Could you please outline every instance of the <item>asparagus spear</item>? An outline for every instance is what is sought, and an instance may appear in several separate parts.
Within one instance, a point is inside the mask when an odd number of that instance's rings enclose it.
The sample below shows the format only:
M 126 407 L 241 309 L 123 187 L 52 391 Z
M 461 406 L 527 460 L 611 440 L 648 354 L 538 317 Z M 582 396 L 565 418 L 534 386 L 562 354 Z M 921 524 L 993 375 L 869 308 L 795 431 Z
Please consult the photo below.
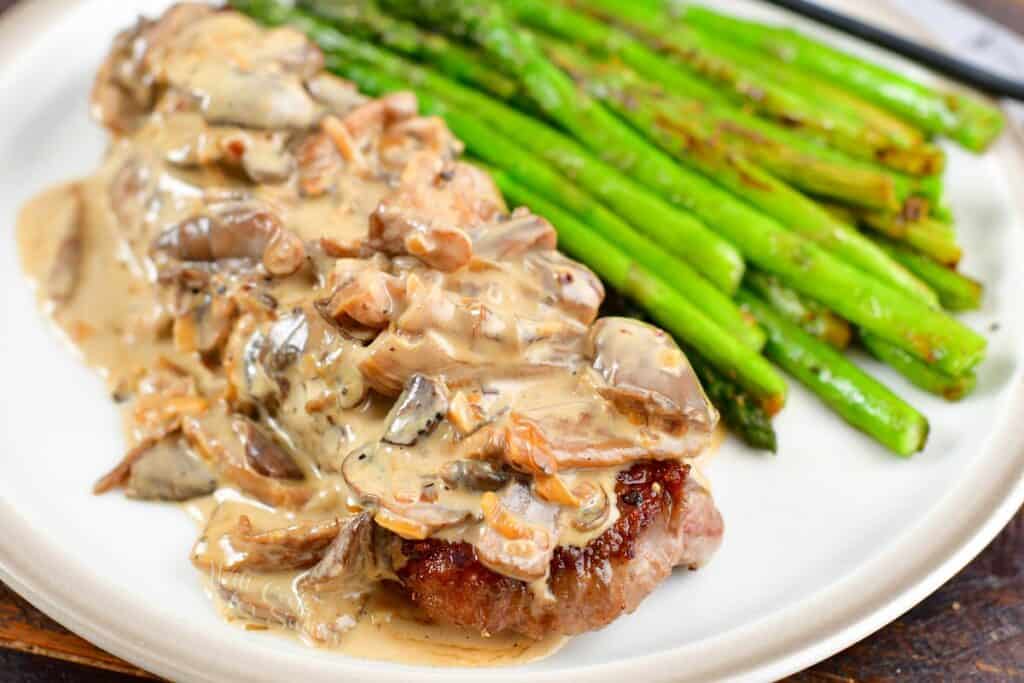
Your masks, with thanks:
M 926 217 L 915 220 L 908 220 L 898 213 L 871 211 L 854 212 L 862 225 L 893 240 L 905 243 L 921 253 L 944 265 L 955 266 L 962 256 L 962 250 L 956 242 L 953 232 L 949 226 L 939 221 Z
M 702 176 L 680 166 L 650 146 L 640 136 L 575 87 L 569 78 L 546 60 L 536 43 L 516 29 L 499 7 L 474 0 L 453 0 L 439 4 L 429 0 L 387 0 L 388 8 L 418 16 L 419 20 L 475 41 L 508 72 L 518 74 L 525 91 L 541 109 L 605 158 L 671 200 L 693 211 L 739 247 L 750 261 L 780 276 L 787 284 L 822 302 L 851 321 L 875 333 L 949 373 L 958 375 L 977 364 L 984 355 L 985 339 L 948 316 L 851 267 L 739 201 Z
M 929 132 L 948 135 L 971 150 L 982 151 L 999 135 L 1005 119 L 997 108 L 966 95 L 940 92 L 880 66 L 807 37 L 792 29 L 775 27 L 731 17 L 700 6 L 687 6 L 682 13 L 683 21 L 715 33 L 812 72 L 894 112 Z
M 709 398 L 718 410 L 729 429 L 749 446 L 761 450 L 776 451 L 777 441 L 770 417 L 761 405 L 754 397 L 735 382 L 729 379 L 708 362 L 702 355 L 682 340 L 677 339 Z M 601 315 L 623 315 L 649 321 L 649 317 L 643 309 L 614 289 L 609 289 L 602 310 Z
M 348 34 L 367 40 L 371 40 L 400 53 L 435 64 L 440 71 L 454 78 L 470 83 L 504 99 L 512 98 L 519 90 L 516 82 L 482 62 L 479 56 L 463 46 L 453 43 L 440 34 L 426 32 L 413 23 L 399 20 L 382 12 L 373 0 L 300 0 L 299 5 Z
M 786 62 L 765 59 L 763 55 L 696 27 L 705 39 L 715 44 L 716 49 L 725 51 L 751 69 L 762 74 L 769 74 L 790 89 L 806 93 L 811 93 L 828 107 L 841 110 L 862 121 L 867 125 L 878 130 L 904 147 L 914 147 L 925 143 L 926 139 L 922 131 L 890 112 L 812 73 L 801 70 Z
M 770 305 L 781 315 L 791 322 L 800 326 L 803 330 L 840 350 L 847 348 L 852 336 L 852 330 L 848 322 L 817 302 L 810 300 L 784 285 L 775 277 L 752 268 L 745 276 L 744 285 L 750 292 L 758 296 Z
M 937 305 L 938 300 L 928 287 L 891 259 L 879 248 L 851 227 L 834 218 L 814 202 L 744 158 L 724 151 L 716 138 L 698 125 L 686 120 L 667 120 L 656 106 L 649 107 L 647 102 L 633 98 L 604 82 L 591 90 L 598 98 L 664 150 L 679 160 L 708 176 L 778 221 L 839 256 L 849 263 L 930 304 Z M 577 64 L 570 48 L 547 44 L 559 54 L 556 61 Z
M 794 147 L 787 139 L 785 130 L 764 121 L 765 130 L 751 127 L 739 111 L 668 93 L 656 85 L 646 82 L 634 72 L 617 62 L 597 62 L 566 43 L 543 36 L 538 36 L 549 58 L 585 85 L 592 94 L 613 93 L 634 108 L 641 107 L 654 111 L 664 121 L 699 126 L 705 134 L 721 140 L 779 177 L 809 192 L 876 209 L 899 210 L 903 202 L 912 192 L 910 183 L 901 182 L 893 175 L 855 160 L 828 158 L 820 153 L 823 147 L 813 145 Z
M 758 402 L 754 401 L 739 385 L 729 380 L 695 351 L 687 349 L 687 356 L 705 391 L 712 402 L 718 409 L 726 425 L 750 447 L 775 453 L 777 446 L 776 434 L 772 426 L 770 417 Z
M 979 308 L 983 290 L 982 284 L 956 271 L 941 265 L 915 251 L 878 236 L 875 241 L 892 256 L 928 284 L 938 294 L 941 304 L 947 309 L 953 311 L 973 310 Z
M 886 387 L 866 374 L 829 345 L 808 334 L 784 318 L 756 296 L 742 288 L 736 296 L 756 317 L 769 335 L 764 351 L 768 357 L 815 393 L 849 423 L 873 437 L 899 455 L 908 456 L 924 448 L 929 424 L 922 415 Z
M 814 202 L 742 157 L 725 153 L 692 127 L 680 122 L 670 125 L 656 117 L 656 113 L 643 110 L 615 97 L 606 100 L 610 107 L 643 132 L 660 147 L 684 163 L 702 172 L 783 225 L 813 241 L 849 263 L 922 301 L 937 305 L 937 299 L 930 289 L 902 268 L 893 268 L 894 261 L 862 235 L 834 218 Z
M 734 202 L 711 184 L 694 178 L 620 126 L 605 128 L 599 126 L 586 136 L 598 151 L 611 141 L 615 161 L 674 202 L 700 208 L 703 215 L 719 218 L 718 229 L 764 269 L 776 274 L 793 287 L 826 304 L 851 321 L 873 331 L 924 360 L 930 360 L 953 375 L 974 366 L 984 356 L 985 340 L 980 335 L 829 256 L 812 244 L 787 231 L 773 221 Z M 586 134 L 587 126 L 616 120 L 602 110 L 594 114 L 594 103 L 576 96 L 572 86 L 558 70 L 543 61 L 537 68 L 538 54 L 528 56 L 530 77 L 522 80 L 525 88 L 544 109 Z M 493 56 L 509 52 L 506 64 L 522 63 L 521 50 L 537 50 L 531 43 L 524 46 L 512 27 L 500 23 L 494 31 L 483 30 L 494 7 L 480 8 L 472 3 L 452 2 L 441 7 L 419 0 L 411 9 L 428 10 L 424 16 L 466 34 L 468 26 L 477 26 L 469 32 L 481 39 Z M 384 69 L 395 69 L 413 81 L 424 79 L 424 70 L 408 72 L 401 61 L 371 46 L 362 44 L 290 10 L 281 0 L 262 0 L 272 5 L 269 12 L 265 6 L 256 16 L 270 23 L 291 22 L 311 35 L 329 51 L 345 51 Z M 491 101 L 475 92 L 468 107 Z M 591 116 L 574 117 L 579 107 L 586 108 Z M 471 17 L 484 17 L 483 23 L 466 23 Z M 466 92 L 449 83 L 445 88 Z
M 973 391 L 976 384 L 976 376 L 973 370 L 963 375 L 951 377 L 940 372 L 903 351 L 870 334 L 861 334 L 861 341 L 868 351 L 880 361 L 894 368 L 915 385 L 924 390 L 942 397 L 950 401 L 958 401 Z
M 821 305 L 786 287 L 776 279 L 752 269 L 746 275 L 744 285 L 753 293 L 769 304 L 777 313 L 790 322 L 799 326 L 806 332 L 841 349 L 849 342 L 851 331 L 848 323 Z M 877 358 L 897 370 L 918 387 L 952 401 L 961 399 L 972 390 L 977 380 L 973 372 L 956 377 L 946 375 L 889 343 L 867 332 L 861 331 L 860 338 L 865 347 Z M 842 345 L 836 343 L 837 338 Z
M 513 204 L 527 206 L 550 220 L 558 233 L 560 246 L 571 255 L 587 263 L 607 283 L 639 302 L 661 326 L 693 346 L 721 371 L 752 392 L 770 414 L 780 410 L 785 400 L 786 389 L 784 381 L 764 358 L 724 331 L 659 277 L 634 260 L 614 244 L 597 235 L 565 211 L 524 187 L 503 171 L 493 169 L 492 176 L 500 189 Z
M 695 33 L 672 27 L 644 10 L 643 6 L 629 2 L 587 1 L 584 9 L 600 16 L 610 16 L 642 34 L 661 48 L 670 50 L 670 56 L 661 58 L 680 69 L 688 68 L 722 87 L 734 103 L 741 104 L 792 127 L 797 127 L 861 158 L 876 160 L 912 172 L 929 172 L 942 168 L 941 150 L 922 147 L 902 149 L 883 135 L 848 118 L 825 110 L 811 97 L 800 96 L 781 87 L 773 81 L 719 56 Z M 619 55 L 623 45 L 631 45 L 630 36 L 599 21 L 561 5 L 543 0 L 503 0 L 502 4 L 518 19 L 529 26 L 558 35 L 567 40 Z

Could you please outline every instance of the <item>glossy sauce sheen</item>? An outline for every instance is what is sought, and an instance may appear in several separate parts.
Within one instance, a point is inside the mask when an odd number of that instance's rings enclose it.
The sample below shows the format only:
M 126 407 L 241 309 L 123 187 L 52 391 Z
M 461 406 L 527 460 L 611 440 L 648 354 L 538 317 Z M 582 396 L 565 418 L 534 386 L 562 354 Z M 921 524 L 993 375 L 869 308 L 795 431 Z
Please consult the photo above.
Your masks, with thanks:
M 554 251 L 554 233 L 542 218 L 507 210 L 486 174 L 455 160 L 459 146 L 439 120 L 418 118 L 404 95 L 372 102 L 318 69 L 318 54 L 299 33 L 265 30 L 236 14 L 186 6 L 122 35 L 97 80 L 93 109 L 114 135 L 106 158 L 94 176 L 45 191 L 23 208 L 17 234 L 24 268 L 37 284 L 40 303 L 91 365 L 102 371 L 125 416 L 128 453 L 97 489 L 122 488 L 132 497 L 183 500 L 203 530 L 191 555 L 226 616 L 256 628 L 287 628 L 316 644 L 360 656 L 426 664 L 483 665 L 520 663 L 546 655 L 565 641 L 558 633 L 537 641 L 509 634 L 486 635 L 429 623 L 388 578 L 403 559 L 387 555 L 379 536 L 472 543 L 487 568 L 529 583 L 538 600 L 551 600 L 545 578 L 556 545 L 586 546 L 618 519 L 614 490 L 617 473 L 640 459 L 705 457 L 716 419 L 682 353 L 664 333 L 632 321 L 593 321 L 604 290 L 592 273 Z M 325 556 L 368 513 L 376 526 L 371 570 L 316 583 Z

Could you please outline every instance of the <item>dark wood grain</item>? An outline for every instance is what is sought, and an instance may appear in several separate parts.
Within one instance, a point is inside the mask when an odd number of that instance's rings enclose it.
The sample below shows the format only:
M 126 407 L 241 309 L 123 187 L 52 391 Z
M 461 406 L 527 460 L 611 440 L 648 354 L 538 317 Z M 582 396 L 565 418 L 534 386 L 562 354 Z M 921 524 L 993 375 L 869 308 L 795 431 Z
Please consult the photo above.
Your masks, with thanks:
M 794 683 L 830 683 L 850 681 L 1024 681 L 1024 509 L 994 542 L 973 562 L 932 596 L 885 628 L 843 652 L 789 679 Z M 92 645 L 46 617 L 4 585 L 0 583 L 0 648 L 0 676 L 0 681 L 41 682 L 124 683 L 150 675 Z M 965 4 L 986 12 L 1006 26 L 1024 35 L 1024 3 L 1020 0 L 961 0 Z M 0 0 L 0 13 L 18 1 Z
M 1024 508 L 989 547 L 952 580 L 912 610 L 885 628 L 828 660 L 792 678 L 793 683 L 822 683 L 838 681 L 1003 681 L 1024 680 L 1024 513 Z

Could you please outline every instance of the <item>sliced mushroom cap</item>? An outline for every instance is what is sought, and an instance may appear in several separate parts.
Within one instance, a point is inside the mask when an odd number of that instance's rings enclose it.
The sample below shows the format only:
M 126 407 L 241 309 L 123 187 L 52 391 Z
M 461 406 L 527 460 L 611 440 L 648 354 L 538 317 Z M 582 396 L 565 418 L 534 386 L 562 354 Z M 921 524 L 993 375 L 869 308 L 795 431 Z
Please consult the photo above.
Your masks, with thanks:
M 53 232 L 57 246 L 44 285 L 44 292 L 47 297 L 58 304 L 64 303 L 70 299 L 77 285 L 81 268 L 84 240 L 81 217 L 82 211 L 82 201 L 78 184 L 69 187 L 68 192 L 60 194 L 60 200 L 51 212 L 52 225 L 46 227 Z
M 585 266 L 572 260 L 555 250 L 548 250 L 529 255 L 528 262 L 531 268 L 540 275 L 547 298 L 574 319 L 586 325 L 591 324 L 596 317 L 605 295 L 604 287 L 599 278 Z
M 498 261 L 518 256 L 537 249 L 546 250 L 555 248 L 557 243 L 556 232 L 548 221 L 525 210 L 517 210 L 510 215 L 482 226 L 473 232 L 473 250 L 475 255 Z
M 209 466 L 190 449 L 184 439 L 178 435 L 159 440 L 132 463 L 129 476 L 125 485 L 125 492 L 128 497 L 150 500 L 183 501 L 209 494 L 217 488 L 217 481 Z
M 231 572 L 213 572 L 213 581 L 219 595 L 229 610 L 237 617 L 256 620 L 293 629 L 299 623 L 303 608 L 298 596 L 293 589 L 290 582 L 283 582 L 273 575 L 254 575 Z
M 309 319 L 303 309 L 295 309 L 288 314 L 281 317 L 272 324 L 266 333 L 267 349 L 267 357 L 266 362 L 270 371 L 275 372 L 281 372 L 296 361 L 301 354 L 305 351 L 309 341 L 310 333 Z
M 296 271 L 306 258 L 304 246 L 298 237 L 286 231 L 279 218 L 272 212 L 246 202 L 231 202 L 212 207 L 211 213 L 193 216 L 167 228 L 158 236 L 153 246 L 154 251 L 178 260 L 193 261 L 216 261 L 240 259 L 262 262 L 273 275 L 287 275 Z
M 705 394 L 696 375 L 685 356 L 670 336 L 662 330 L 634 319 L 609 317 L 601 319 L 592 326 L 586 341 L 586 353 L 604 383 L 598 390 L 622 411 L 644 417 L 671 433 L 689 430 L 710 434 L 717 423 L 718 415 Z
M 291 454 L 262 428 L 248 418 L 237 417 L 233 420 L 232 427 L 244 446 L 246 458 L 250 467 L 261 475 L 277 479 L 300 480 L 304 479 L 304 475 Z
M 315 122 L 319 109 L 299 80 L 291 75 L 266 71 L 246 71 L 218 60 L 204 60 L 192 69 L 185 82 L 178 84 L 198 100 L 200 111 L 209 122 L 217 124 L 234 124 L 254 128 L 273 130 L 285 128 L 298 129 L 307 128 Z
M 459 488 L 475 492 L 490 491 L 497 491 L 506 485 L 512 477 L 511 472 L 506 468 L 499 466 L 487 461 L 477 460 L 454 460 L 446 463 L 442 466 L 440 474 L 441 479 L 452 488 Z
M 375 568 L 375 556 L 373 544 L 374 526 L 372 515 L 366 511 L 344 520 L 337 534 L 318 563 L 303 576 L 298 585 L 300 591 L 334 592 L 347 595 L 364 593 L 370 586 L 373 579 L 378 573 Z
M 452 508 L 437 502 L 435 475 L 408 471 L 395 472 L 395 453 L 410 453 L 406 448 L 378 442 L 359 447 L 347 456 L 342 466 L 342 473 L 346 482 L 365 507 L 376 509 L 374 517 L 377 524 L 404 538 L 423 539 L 444 528 L 460 523 L 470 516 L 470 511 Z
M 194 565 L 203 569 L 219 572 L 273 572 L 309 568 L 319 562 L 343 526 L 339 519 L 292 522 L 283 517 L 248 503 L 229 501 L 219 504 L 211 515 L 203 532 L 193 548 L 191 559 Z
M 329 108 L 333 114 L 343 115 L 366 103 L 368 98 L 359 92 L 355 85 L 328 73 L 321 72 L 308 79 L 306 83 L 307 89 L 316 100 Z
M 235 420 L 242 418 L 228 412 L 222 404 L 218 404 L 198 417 L 187 417 L 182 420 L 182 429 L 190 444 L 203 459 L 214 467 L 223 482 L 234 485 L 265 503 L 286 508 L 293 508 L 306 504 L 314 490 L 303 481 L 268 476 L 256 470 L 247 449 L 235 429 Z M 278 464 L 280 471 L 289 472 L 287 461 Z
M 176 347 L 183 352 L 197 351 L 207 353 L 219 348 L 227 341 L 237 310 L 235 304 L 230 298 L 206 295 L 200 304 L 174 320 L 173 328 Z
M 417 373 L 410 378 L 388 415 L 383 440 L 391 444 L 409 446 L 414 445 L 419 437 L 428 435 L 444 417 L 448 406 L 446 393 L 441 383 L 436 380 Z

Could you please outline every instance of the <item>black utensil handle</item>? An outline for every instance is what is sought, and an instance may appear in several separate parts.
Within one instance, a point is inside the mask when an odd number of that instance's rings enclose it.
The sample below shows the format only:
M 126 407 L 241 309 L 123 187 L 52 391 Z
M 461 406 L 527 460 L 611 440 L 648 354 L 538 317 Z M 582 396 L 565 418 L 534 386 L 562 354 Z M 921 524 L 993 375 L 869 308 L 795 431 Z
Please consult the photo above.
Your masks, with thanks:
M 947 54 L 907 39 L 854 18 L 806 0 L 764 0 L 769 3 L 801 15 L 892 51 L 968 85 L 993 95 L 1024 101 L 1024 82 L 1018 81 L 998 75 Z

